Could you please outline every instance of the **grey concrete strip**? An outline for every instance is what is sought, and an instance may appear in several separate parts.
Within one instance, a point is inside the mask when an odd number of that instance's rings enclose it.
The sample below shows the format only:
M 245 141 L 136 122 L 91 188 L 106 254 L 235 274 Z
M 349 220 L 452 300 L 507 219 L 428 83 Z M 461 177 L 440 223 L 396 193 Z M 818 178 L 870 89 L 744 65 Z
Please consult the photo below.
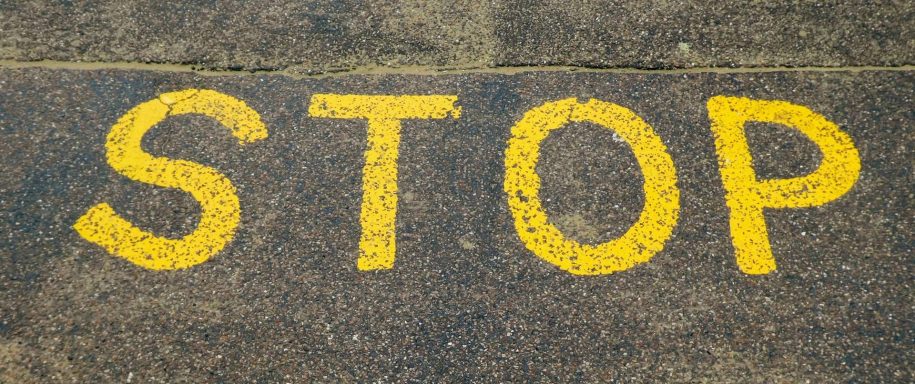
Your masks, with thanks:
M 911 1 L 859 2 L 753 2 L 671 1 L 646 3 L 642 1 L 591 1 L 578 4 L 560 1 L 307 1 L 282 1 L 266 4 L 241 1 L 213 2 L 165 2 L 132 0 L 84 2 L 0 2 L 0 59 L 25 60 L 185 63 L 212 69 L 287 69 L 307 73 L 362 67 L 415 65 L 472 68 L 499 66 L 560 65 L 591 67 L 678 68 L 702 66 L 895 66 L 915 63 L 915 6 Z
M 0 71 L 0 382 L 133 382 L 490 381 L 597 382 L 907 382 L 912 380 L 913 332 L 913 139 L 915 75 L 902 71 L 648 74 L 535 72 L 518 74 L 366 75 L 296 79 L 281 75 L 223 76 L 128 70 L 61 70 L 35 68 Z M 519 238 L 504 189 L 506 151 L 512 128 L 532 107 L 568 97 L 609 101 L 630 109 L 650 125 L 665 144 L 675 167 L 680 195 L 679 220 L 664 248 L 646 263 L 606 276 L 575 276 L 538 257 Z M 851 137 L 861 157 L 861 174 L 849 192 L 817 208 L 765 209 L 769 240 L 779 269 L 767 275 L 746 275 L 737 266 L 706 102 L 716 95 L 783 100 L 805 106 L 832 121 Z M 242 212 L 234 239 L 212 259 L 181 271 L 152 271 L 118 257 L 80 236 L 72 226 L 88 209 L 103 201 L 132 223 L 159 236 L 177 238 L 194 230 L 202 214 L 199 204 L 187 193 L 132 181 L 106 164 L 106 138 L 113 125 L 130 109 L 161 94 L 188 88 L 212 89 L 238 98 L 260 114 L 270 136 L 242 146 L 215 120 L 199 116 L 171 116 L 145 135 L 142 148 L 156 156 L 193 161 L 219 170 L 234 184 Z M 551 222 L 571 239 L 595 245 L 622 236 L 651 202 L 644 199 L 645 173 L 622 138 L 592 123 L 574 123 L 544 140 L 537 172 L 543 180 L 540 196 Z M 362 182 L 367 126 L 365 120 L 310 117 L 311 97 L 325 94 L 456 95 L 460 118 L 404 121 L 400 146 L 395 266 L 391 270 L 358 271 Z M 822 160 L 816 145 L 795 130 L 772 124 L 749 124 L 748 139 L 759 178 L 786 178 L 814 171 Z
M 910 1 L 895 1 L 862 3 L 850 1 L 810 2 L 769 1 L 666 1 L 652 2 L 632 1 L 621 2 L 603 1 L 577 3 L 560 0 L 543 1 L 519 1 L 500 9 L 496 16 L 496 34 L 500 49 L 495 60 L 502 65 L 552 64 L 612 67 L 664 68 L 702 66 L 832 66 L 855 65 L 899 65 L 915 63 L 915 29 L 911 22 L 915 17 L 915 4 Z

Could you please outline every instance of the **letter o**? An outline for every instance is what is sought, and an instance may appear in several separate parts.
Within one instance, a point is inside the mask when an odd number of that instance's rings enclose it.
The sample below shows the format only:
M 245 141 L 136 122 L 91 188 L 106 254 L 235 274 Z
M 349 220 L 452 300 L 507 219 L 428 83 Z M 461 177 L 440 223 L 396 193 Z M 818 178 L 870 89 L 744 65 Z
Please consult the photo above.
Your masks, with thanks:
M 517 233 L 527 248 L 540 258 L 574 275 L 602 275 L 622 271 L 649 260 L 662 249 L 678 221 L 679 195 L 674 164 L 663 142 L 648 124 L 630 110 L 615 104 L 593 99 L 581 105 L 574 97 L 544 104 L 528 111 L 512 129 L 505 155 L 505 174 L 504 188 Z M 539 198 L 541 180 L 536 170 L 541 144 L 551 132 L 561 128 L 570 122 L 591 122 L 614 131 L 630 145 L 644 176 L 644 207 L 638 220 L 619 238 L 596 245 L 581 244 L 564 236 L 549 220 Z

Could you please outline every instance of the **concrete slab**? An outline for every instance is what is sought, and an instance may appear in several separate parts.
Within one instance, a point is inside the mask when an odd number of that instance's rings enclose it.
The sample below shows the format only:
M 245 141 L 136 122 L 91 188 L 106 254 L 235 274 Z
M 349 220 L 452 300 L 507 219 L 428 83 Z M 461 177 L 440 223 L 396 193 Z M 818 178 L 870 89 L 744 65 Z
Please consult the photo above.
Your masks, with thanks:
M 93 2 L 6 2 L 0 5 L 0 59 L 24 61 L 40 60 L 163 63 L 193 64 L 206 69 L 289 69 L 300 74 L 378 66 L 386 67 L 415 65 L 456 68 L 555 65 L 565 66 L 663 68 L 753 66 L 897 66 L 915 63 L 915 29 L 911 28 L 915 7 L 911 1 L 888 1 L 863 5 L 854 3 L 662 1 L 647 5 L 642 1 L 591 1 L 575 4 L 559 1 L 339 1 L 278 1 L 265 4 L 241 1 L 172 3 L 132 0 Z

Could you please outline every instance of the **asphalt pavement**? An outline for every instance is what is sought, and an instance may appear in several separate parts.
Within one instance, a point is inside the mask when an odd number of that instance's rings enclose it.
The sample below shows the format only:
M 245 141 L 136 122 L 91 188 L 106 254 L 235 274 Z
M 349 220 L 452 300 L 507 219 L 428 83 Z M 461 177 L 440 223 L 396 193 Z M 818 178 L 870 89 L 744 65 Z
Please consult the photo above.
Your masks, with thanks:
M 667 1 L 664 6 L 528 4 L 310 2 L 305 5 L 154 4 L 133 2 L 0 4 L 0 383 L 89 382 L 772 382 L 912 382 L 915 369 L 915 293 L 913 289 L 915 105 L 911 3 L 889 2 L 873 6 L 727 5 Z M 742 127 L 753 173 L 742 183 L 727 170 L 740 166 L 739 145 L 721 134 L 739 108 L 718 110 L 712 99 L 763 106 L 771 121 L 750 120 Z M 776 269 L 761 271 L 738 259 L 740 238 L 769 247 Z M 765 180 L 801 179 L 839 162 L 851 164 L 789 192 L 761 193 Z M 734 216 L 761 211 L 765 226 L 734 235 Z M 114 220 L 86 214 L 104 202 L 135 232 L 105 229 Z M 835 153 L 833 138 L 854 148 Z M 554 228 L 567 242 L 549 244 Z M 768 206 L 745 210 L 754 197 Z M 800 196 L 824 200 L 805 204 Z

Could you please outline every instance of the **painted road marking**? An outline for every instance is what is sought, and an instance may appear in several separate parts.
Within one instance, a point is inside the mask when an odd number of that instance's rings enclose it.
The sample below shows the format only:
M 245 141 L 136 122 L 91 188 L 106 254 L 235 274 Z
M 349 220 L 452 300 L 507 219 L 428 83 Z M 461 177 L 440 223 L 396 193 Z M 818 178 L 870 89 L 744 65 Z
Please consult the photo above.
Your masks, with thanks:
M 93 207 L 75 222 L 74 228 L 83 238 L 104 248 L 111 254 L 124 258 L 142 267 L 154 270 L 168 270 L 188 268 L 203 262 L 220 252 L 233 237 L 240 219 L 240 204 L 234 187 L 229 179 L 214 169 L 192 162 L 152 156 L 141 149 L 142 137 L 154 126 L 168 117 L 186 114 L 199 114 L 213 118 L 229 129 L 242 145 L 267 138 L 267 130 L 258 113 L 236 98 L 211 90 L 189 89 L 165 94 L 141 104 L 124 114 L 112 128 L 105 144 L 108 164 L 119 173 L 133 180 L 158 186 L 182 190 L 192 195 L 201 205 L 201 216 L 197 229 L 180 239 L 163 238 L 138 228 L 118 215 L 110 205 L 102 203 Z
M 675 165 L 661 137 L 633 111 L 609 102 L 593 99 L 583 103 L 571 98 L 543 104 L 528 111 L 514 126 L 505 153 L 504 190 L 519 238 L 533 254 L 561 269 L 577 275 L 602 275 L 623 271 L 648 261 L 663 248 L 677 223 L 680 205 Z M 861 166 L 859 155 L 850 137 L 829 120 L 804 106 L 784 102 L 720 96 L 710 98 L 707 105 L 730 215 L 731 231 L 738 266 L 746 274 L 767 274 L 776 268 L 763 216 L 765 208 L 795 208 L 819 206 L 846 194 L 857 181 Z M 132 109 L 113 126 L 105 144 L 108 162 L 116 171 L 133 180 L 188 192 L 201 204 L 202 214 L 196 230 L 181 239 L 163 238 L 137 228 L 114 212 L 108 204 L 98 204 L 75 222 L 74 227 L 83 238 L 142 267 L 155 270 L 183 269 L 202 263 L 221 251 L 232 240 L 242 212 L 233 184 L 218 171 L 193 162 L 150 156 L 139 145 L 148 130 L 169 116 L 196 113 L 219 120 L 243 144 L 267 138 L 267 130 L 256 111 L 234 97 L 210 90 L 193 89 L 165 93 Z M 619 238 L 592 247 L 565 237 L 550 221 L 539 199 L 541 183 L 536 171 L 541 144 L 550 133 L 572 122 L 590 121 L 618 133 L 631 147 L 644 176 L 643 189 L 645 204 L 638 221 Z M 361 230 L 358 270 L 392 269 L 396 258 L 397 166 L 402 120 L 459 118 L 461 111 L 455 95 L 360 95 L 316 94 L 311 97 L 308 113 L 312 117 L 367 120 L 368 129 L 363 174 L 363 195 L 360 218 Z M 820 167 L 811 174 L 789 179 L 758 180 L 743 127 L 748 121 L 772 122 L 796 129 L 812 140 L 824 155 Z
M 776 269 L 776 263 L 771 248 L 763 212 L 763 208 L 794 208 L 819 206 L 836 199 L 849 191 L 858 179 L 861 167 L 859 154 L 850 137 L 835 124 L 806 107 L 781 101 L 767 101 L 736 97 L 717 96 L 711 98 L 707 104 L 711 127 L 715 140 L 719 166 L 726 194 L 726 203 L 730 210 L 731 235 L 735 250 L 737 263 L 742 271 L 748 274 L 766 274 Z M 823 155 L 819 168 L 809 175 L 787 179 L 758 180 L 744 129 L 747 121 L 777 123 L 800 131 L 816 144 Z
M 615 104 L 593 99 L 581 105 L 574 97 L 544 104 L 529 111 L 512 129 L 512 135 L 505 153 L 505 177 L 504 188 L 518 235 L 529 250 L 542 259 L 575 275 L 601 275 L 626 270 L 637 264 L 649 261 L 653 255 L 662 249 L 677 222 L 679 207 L 679 191 L 676 185 L 676 174 L 673 162 L 661 139 L 648 124 L 630 110 Z M 630 145 L 644 175 L 645 206 L 637 222 L 622 237 L 594 246 L 580 243 L 566 237 L 550 222 L 539 198 L 541 182 L 536 170 L 541 144 L 551 132 L 561 128 L 569 122 L 591 122 L 614 131 Z
M 309 114 L 315 117 L 350 119 L 367 119 L 368 127 L 367 146 L 363 171 L 363 195 L 360 220 L 362 227 L 360 242 L 360 254 L 356 266 L 360 270 L 391 269 L 394 265 L 396 248 L 396 234 L 395 225 L 398 196 L 397 165 L 400 141 L 401 119 L 441 119 L 450 116 L 457 120 L 460 116 L 460 107 L 455 107 L 457 96 L 438 95 L 428 96 L 411 95 L 389 96 L 358 95 L 316 94 L 311 99 Z

